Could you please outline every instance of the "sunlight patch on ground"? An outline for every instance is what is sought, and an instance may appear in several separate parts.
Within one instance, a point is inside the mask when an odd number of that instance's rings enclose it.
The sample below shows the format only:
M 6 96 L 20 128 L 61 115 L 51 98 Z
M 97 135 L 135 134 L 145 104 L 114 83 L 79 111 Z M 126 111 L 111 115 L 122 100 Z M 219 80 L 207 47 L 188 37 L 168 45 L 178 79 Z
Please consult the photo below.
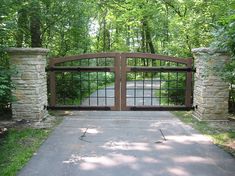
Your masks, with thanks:
M 126 141 L 108 141 L 110 142 L 106 142 L 102 147 L 102 148 L 112 150 L 129 150 L 146 151 L 151 151 L 150 147 L 148 143 L 132 142 L 133 143 Z
M 193 134 L 188 136 L 184 135 L 180 135 L 170 136 L 166 136 L 167 140 L 179 143 L 187 144 L 191 144 L 195 142 L 198 142 L 196 143 L 200 142 L 202 144 L 208 144 L 209 140 L 210 142 L 209 138 L 206 137 L 200 134 Z
M 179 167 L 175 168 L 177 167 L 173 168 L 169 168 L 168 171 L 169 172 L 175 176 L 189 176 L 192 174 L 190 174 L 184 169 Z
M 95 169 L 99 167 L 112 167 L 122 165 L 128 165 L 130 166 L 138 160 L 133 156 L 126 155 L 114 153 L 113 153 L 106 156 L 101 156 L 87 157 L 83 157 L 83 161 L 80 165 L 80 168 L 83 170 L 91 170 Z
M 213 164 L 213 160 L 209 158 L 195 156 L 191 156 L 183 157 L 178 156 L 177 158 L 173 158 L 173 162 L 174 161 L 178 163 L 190 163 L 188 162 L 193 163 L 208 164 Z
M 80 128 L 81 132 L 84 133 L 86 132 L 88 134 L 95 134 L 102 133 L 102 131 L 96 128 Z

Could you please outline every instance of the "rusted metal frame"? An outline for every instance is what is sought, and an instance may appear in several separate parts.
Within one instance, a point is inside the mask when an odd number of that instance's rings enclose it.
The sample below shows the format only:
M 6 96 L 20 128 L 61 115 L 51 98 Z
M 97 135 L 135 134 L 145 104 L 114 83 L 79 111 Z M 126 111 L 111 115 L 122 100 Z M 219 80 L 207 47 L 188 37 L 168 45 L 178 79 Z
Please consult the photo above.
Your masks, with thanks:
M 48 106 L 47 109 L 50 110 L 88 110 L 86 111 L 91 110 L 89 111 L 97 110 L 106 111 L 111 110 L 109 111 L 113 110 L 112 107 L 106 106 L 75 106 L 69 105 L 71 106 L 67 105 L 56 105 L 54 106 Z
M 127 58 L 142 58 L 153 59 L 165 61 L 175 62 L 177 63 L 186 64 L 188 63 L 186 58 L 180 58 L 169 56 L 160 55 L 147 53 L 124 53 L 121 55 L 123 55 Z
M 112 52 L 114 53 L 110 52 L 112 53 L 101 53 L 89 54 L 85 54 L 74 56 L 63 57 L 53 58 L 52 59 L 54 63 L 55 64 L 56 64 L 72 61 L 84 59 L 102 58 L 115 58 L 118 53 Z
M 129 106 L 125 109 L 127 110 L 134 111 L 189 111 L 194 109 L 193 107 L 179 106 Z
M 126 72 L 127 64 L 127 58 L 125 54 L 122 54 L 120 58 L 121 60 L 121 110 L 126 110 L 127 106 L 126 104 L 127 102 L 126 103 L 127 98 L 126 94 L 127 88 L 126 90 L 127 76 L 127 70 Z
M 70 67 L 62 66 L 64 67 L 60 66 L 54 66 L 50 67 L 46 70 L 51 71 L 60 71 L 64 72 L 68 71 L 73 72 L 71 71 L 78 72 L 110 72 L 114 71 L 114 68 L 112 67 Z
M 126 71 L 129 72 L 140 72 L 138 71 L 145 72 L 189 72 L 193 71 L 193 69 L 188 67 L 182 67 L 184 68 L 176 67 L 127 67 Z
M 49 105 L 51 106 L 55 106 L 56 104 L 56 76 L 54 71 L 50 71 L 49 76 L 49 90 L 50 94 Z M 49 67 L 53 67 L 54 66 L 54 62 L 55 61 L 51 60 L 49 62 Z
M 115 56 L 114 70 L 115 78 L 115 85 L 114 89 L 115 93 L 114 92 L 115 96 L 114 102 L 115 106 L 114 104 L 114 110 L 120 111 L 121 109 L 121 99 L 120 94 L 121 96 L 120 83 L 121 77 L 120 73 L 121 61 L 121 56 L 118 52 Z
M 185 100 L 185 106 L 187 107 L 191 107 L 192 105 L 192 79 L 193 75 L 192 70 L 191 72 L 187 72 L 186 79 L 186 85 Z M 190 58 L 186 61 L 188 61 L 187 66 L 187 67 L 191 67 L 192 69 L 193 65 L 193 60 L 194 59 Z

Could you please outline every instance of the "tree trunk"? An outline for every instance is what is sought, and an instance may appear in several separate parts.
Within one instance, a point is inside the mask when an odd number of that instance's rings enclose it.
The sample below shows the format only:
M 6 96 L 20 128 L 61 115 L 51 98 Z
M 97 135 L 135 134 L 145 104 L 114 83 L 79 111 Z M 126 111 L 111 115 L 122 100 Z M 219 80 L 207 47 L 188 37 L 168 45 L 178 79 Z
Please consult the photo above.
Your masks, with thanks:
M 18 13 L 17 27 L 18 26 L 16 37 L 16 46 L 18 47 L 22 47 L 23 45 L 24 39 L 24 35 L 27 29 L 27 12 L 25 8 L 23 8 L 19 10 Z
M 148 25 L 148 23 L 145 18 L 143 21 L 143 29 L 145 29 L 146 40 L 146 44 L 147 44 L 146 48 L 147 50 L 149 46 L 149 48 L 151 53 L 155 53 L 155 51 L 153 43 L 151 37 L 150 29 Z
M 35 2 L 31 4 L 30 22 L 30 26 L 31 40 L 31 47 L 42 47 L 41 31 L 41 27 L 40 10 L 40 6 L 38 2 Z
M 105 20 L 106 16 L 106 14 L 103 20 L 103 52 L 107 51 L 106 50 L 106 18 Z
M 169 8 L 167 4 L 165 4 L 166 11 L 166 15 L 164 23 L 164 37 L 162 41 L 162 47 L 165 51 L 165 47 L 166 49 L 168 42 L 169 44 L 169 19 L 168 21 L 169 13 Z M 167 52 L 166 54 L 168 54 Z
M 145 42 L 146 44 L 145 40 L 146 42 L 145 35 L 145 30 L 144 19 L 142 22 L 141 35 L 141 49 L 144 54 L 146 51 L 146 47 Z
M 127 28 L 127 32 L 126 45 L 127 45 L 129 50 L 130 50 L 131 46 L 130 39 L 131 41 L 130 34 L 130 27 L 128 24 Z

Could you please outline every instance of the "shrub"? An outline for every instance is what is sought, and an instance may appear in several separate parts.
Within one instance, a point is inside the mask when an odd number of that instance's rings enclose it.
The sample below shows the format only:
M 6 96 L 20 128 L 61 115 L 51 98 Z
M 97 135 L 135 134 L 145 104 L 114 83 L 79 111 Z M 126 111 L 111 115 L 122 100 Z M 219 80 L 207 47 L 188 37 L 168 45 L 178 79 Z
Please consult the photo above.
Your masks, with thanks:
M 13 100 L 13 97 L 11 91 L 14 87 L 12 83 L 10 78 L 12 73 L 13 72 L 9 69 L 5 68 L 1 66 L 0 67 L 0 111 L 4 111 L 4 110 L 9 108 L 9 106 Z

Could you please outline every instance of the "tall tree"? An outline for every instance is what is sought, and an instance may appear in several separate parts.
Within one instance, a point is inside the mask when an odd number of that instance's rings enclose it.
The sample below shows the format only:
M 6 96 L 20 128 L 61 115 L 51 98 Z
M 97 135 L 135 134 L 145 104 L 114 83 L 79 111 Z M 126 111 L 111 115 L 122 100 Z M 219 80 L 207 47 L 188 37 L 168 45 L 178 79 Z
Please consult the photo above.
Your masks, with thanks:
M 39 1 L 35 0 L 33 0 L 30 4 L 29 16 L 30 20 L 30 26 L 31 42 L 31 47 L 42 47 L 41 29 L 41 6 Z

